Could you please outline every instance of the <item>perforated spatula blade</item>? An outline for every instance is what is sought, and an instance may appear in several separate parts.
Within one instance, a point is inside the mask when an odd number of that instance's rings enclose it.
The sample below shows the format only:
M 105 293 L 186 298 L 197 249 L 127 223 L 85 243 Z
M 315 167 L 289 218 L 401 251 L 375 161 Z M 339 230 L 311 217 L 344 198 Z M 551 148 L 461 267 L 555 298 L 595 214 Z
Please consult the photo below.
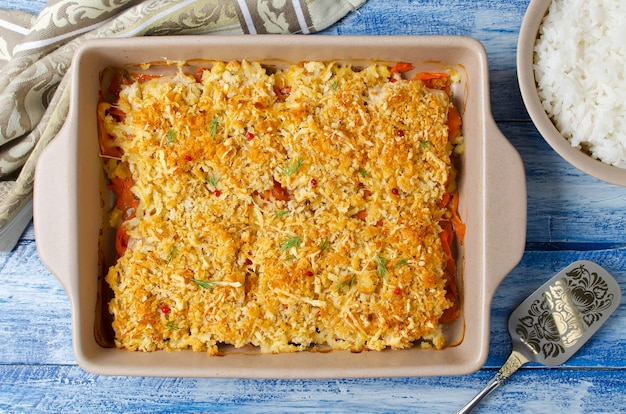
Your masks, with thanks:
M 469 413 L 488 395 L 526 362 L 535 362 L 549 366 L 560 365 L 574 355 L 604 323 L 620 304 L 621 298 L 621 291 L 617 282 L 605 269 L 593 262 L 582 260 L 573 263 L 562 270 L 532 294 L 516 308 L 509 318 L 508 326 L 513 345 L 513 351 L 503 366 L 482 391 L 460 410 L 456 414 Z

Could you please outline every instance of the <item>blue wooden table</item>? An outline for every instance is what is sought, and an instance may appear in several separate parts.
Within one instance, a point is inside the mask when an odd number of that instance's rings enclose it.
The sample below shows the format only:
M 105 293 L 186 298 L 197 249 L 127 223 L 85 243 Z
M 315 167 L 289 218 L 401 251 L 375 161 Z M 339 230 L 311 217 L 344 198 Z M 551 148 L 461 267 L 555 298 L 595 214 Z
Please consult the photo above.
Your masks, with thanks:
M 462 35 L 476 38 L 485 45 L 490 63 L 492 109 L 499 127 L 522 155 L 527 173 L 528 207 L 527 246 L 522 261 L 502 283 L 493 300 L 489 359 L 480 371 L 467 376 L 417 378 L 308 380 L 191 379 L 116 377 L 94 376 L 83 371 L 74 360 L 71 341 L 69 300 L 58 281 L 43 266 L 36 251 L 33 228 L 29 226 L 13 251 L 0 257 L 0 412 L 339 412 L 420 412 L 453 413 L 475 394 L 493 376 L 510 352 L 510 343 L 506 325 L 509 314 L 523 299 L 563 267 L 578 259 L 592 260 L 609 270 L 626 290 L 626 189 L 603 183 L 581 173 L 562 160 L 543 140 L 530 121 L 522 102 L 517 83 L 515 61 L 517 34 L 529 0 L 369 0 L 362 8 L 326 31 L 324 35 Z M 478 413 L 515 412 L 626 412 L 626 310 L 623 304 L 605 325 L 566 365 L 551 368 L 528 364 L 479 406 Z M 45 4 L 44 0 L 0 0 L 0 6 L 36 12 Z

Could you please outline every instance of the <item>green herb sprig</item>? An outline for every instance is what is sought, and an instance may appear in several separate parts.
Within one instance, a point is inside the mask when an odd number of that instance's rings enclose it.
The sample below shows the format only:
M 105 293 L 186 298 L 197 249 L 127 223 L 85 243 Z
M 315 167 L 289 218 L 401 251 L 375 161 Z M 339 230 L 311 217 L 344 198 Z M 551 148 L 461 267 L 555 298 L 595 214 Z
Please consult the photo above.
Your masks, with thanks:
M 404 266 L 408 263 L 408 259 L 404 258 L 401 258 L 395 263 L 394 267 L 398 268 Z
M 219 118 L 217 115 L 210 121 L 209 126 L 209 132 L 212 138 L 215 139 L 216 136 L 218 131 L 219 122 Z
M 377 266 L 377 270 L 378 274 L 382 279 L 386 278 L 388 272 L 387 265 L 387 259 L 386 259 L 378 254 L 376 256 Z
M 204 280 L 195 279 L 191 279 L 196 285 L 202 288 L 211 290 L 212 289 L 218 286 L 218 283 L 215 281 L 209 280 L 205 278 Z
M 173 128 L 170 128 L 167 132 L 167 144 L 171 144 L 175 142 L 176 141 L 177 133 Z
M 318 246 L 318 247 L 322 252 L 329 248 L 330 246 L 330 240 L 327 238 L 326 238 L 320 242 Z
M 179 328 L 176 324 L 175 322 L 170 321 L 164 326 L 168 329 L 174 330 L 178 330 Z
M 292 176 L 297 173 L 299 169 L 300 169 L 304 162 L 304 160 L 299 158 L 297 161 L 289 160 L 282 166 L 280 170 L 281 174 L 289 176 Z
M 178 250 L 177 246 L 173 246 L 173 247 L 169 253 L 168 254 L 166 259 L 168 263 L 172 261 L 174 257 L 178 252 Z
M 352 274 L 351 277 L 344 280 L 338 283 L 336 286 L 338 292 L 342 290 L 344 287 L 348 287 L 348 288 L 352 287 L 353 284 L 355 279 L 356 274 Z
M 279 248 L 281 252 L 285 252 L 295 247 L 295 248 L 299 248 L 301 244 L 301 237 L 294 235 L 293 235 L 279 243 Z
M 286 210 L 279 210 L 281 211 L 276 211 L 273 216 L 274 219 L 277 219 L 282 217 L 286 215 L 289 212 Z
M 205 181 L 214 189 L 216 189 L 218 184 L 220 180 L 220 178 L 214 175 L 207 177 Z

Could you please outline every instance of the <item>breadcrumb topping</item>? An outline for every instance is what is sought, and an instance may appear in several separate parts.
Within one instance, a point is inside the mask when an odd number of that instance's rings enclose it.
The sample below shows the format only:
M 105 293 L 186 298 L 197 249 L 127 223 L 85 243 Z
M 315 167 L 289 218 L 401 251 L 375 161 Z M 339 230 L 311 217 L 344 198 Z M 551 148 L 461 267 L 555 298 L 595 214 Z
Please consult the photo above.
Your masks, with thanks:
M 119 159 L 102 158 L 109 177 L 132 178 L 131 191 L 138 203 L 132 212 L 115 210 L 111 215 L 112 226 L 122 226 L 129 242 L 106 277 L 114 295 L 109 304 L 117 347 L 143 351 L 191 349 L 217 355 L 221 344 L 258 346 L 265 353 L 291 352 L 323 347 L 356 351 L 445 346 L 439 318 L 452 304 L 446 297 L 444 272 L 447 258 L 440 237 L 440 223 L 450 214 L 442 202 L 453 175 L 447 118 L 450 101 L 446 92 L 427 88 L 422 81 L 404 79 L 381 63 L 359 69 L 328 62 L 302 62 L 271 73 L 258 62 L 214 62 L 200 73 L 135 80 L 122 85 L 117 103 L 99 103 L 100 123 L 121 153 Z

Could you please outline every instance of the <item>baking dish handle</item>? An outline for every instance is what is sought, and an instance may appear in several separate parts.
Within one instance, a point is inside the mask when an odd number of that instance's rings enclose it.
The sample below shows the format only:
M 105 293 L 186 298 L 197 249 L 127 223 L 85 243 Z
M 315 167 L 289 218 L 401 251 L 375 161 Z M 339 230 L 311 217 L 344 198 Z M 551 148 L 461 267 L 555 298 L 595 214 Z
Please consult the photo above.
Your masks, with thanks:
M 44 264 L 57 278 L 69 294 L 70 287 L 70 276 L 72 272 L 71 252 L 76 252 L 76 232 L 71 227 L 75 221 L 76 215 L 76 206 L 71 204 L 71 191 L 76 189 L 75 182 L 71 180 L 71 169 L 76 167 L 77 156 L 75 151 L 67 151 L 70 146 L 66 144 L 70 139 L 72 126 L 72 122 L 66 122 L 54 139 L 44 148 L 38 158 L 35 173 L 34 186 L 33 209 L 35 239 L 39 257 Z
M 486 167 L 484 189 L 493 193 L 485 195 L 486 204 L 484 217 L 488 218 L 485 224 L 486 274 L 496 276 L 486 281 L 491 297 L 506 276 L 521 260 L 525 249 L 527 214 L 527 195 L 525 171 L 521 156 L 500 130 L 491 116 L 486 123 L 486 130 L 488 141 L 485 151 L 485 163 Z

